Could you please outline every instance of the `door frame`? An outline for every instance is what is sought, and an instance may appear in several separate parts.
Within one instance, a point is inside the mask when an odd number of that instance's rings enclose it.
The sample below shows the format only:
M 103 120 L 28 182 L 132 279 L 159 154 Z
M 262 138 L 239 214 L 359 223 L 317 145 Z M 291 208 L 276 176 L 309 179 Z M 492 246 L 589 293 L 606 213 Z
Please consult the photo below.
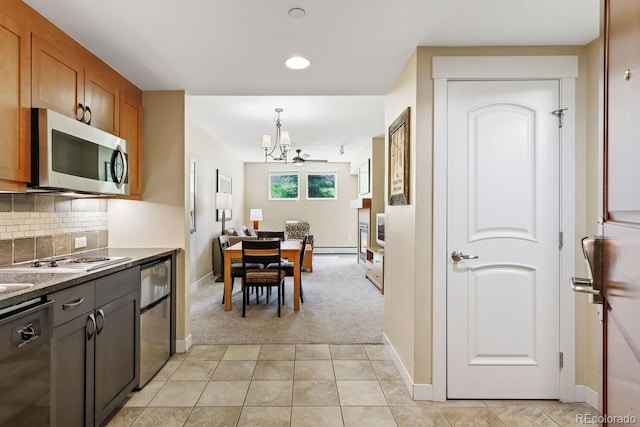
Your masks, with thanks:
M 575 88 L 578 75 L 578 56 L 434 56 L 432 62 L 432 72 L 434 96 L 433 124 L 434 140 L 433 203 L 434 209 L 433 232 L 433 335 L 432 396 L 433 400 L 443 401 L 447 399 L 447 267 L 448 263 L 447 244 L 447 135 L 448 80 L 558 80 L 561 108 L 566 108 L 560 133 L 560 229 L 563 233 L 564 246 L 560 252 L 559 315 L 559 350 L 563 353 L 564 365 L 560 372 L 560 400 L 566 402 L 576 401 L 575 366 L 575 297 L 569 283 L 575 269 L 575 116 Z

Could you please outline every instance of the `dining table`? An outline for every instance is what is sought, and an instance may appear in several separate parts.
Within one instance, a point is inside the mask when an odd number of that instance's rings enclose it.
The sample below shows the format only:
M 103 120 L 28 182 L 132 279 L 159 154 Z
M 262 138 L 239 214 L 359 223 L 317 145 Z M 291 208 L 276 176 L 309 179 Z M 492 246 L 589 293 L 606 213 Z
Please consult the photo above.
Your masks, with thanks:
M 301 275 L 300 260 L 301 246 L 301 242 L 297 240 L 285 240 L 281 242 L 281 257 L 286 259 L 294 264 L 293 271 L 294 293 L 293 297 L 294 303 L 294 311 L 299 311 L 300 305 Z M 224 288 L 225 292 L 224 307 L 225 311 L 232 311 L 232 280 L 231 269 L 232 259 L 237 258 L 242 258 L 242 241 L 224 249 Z

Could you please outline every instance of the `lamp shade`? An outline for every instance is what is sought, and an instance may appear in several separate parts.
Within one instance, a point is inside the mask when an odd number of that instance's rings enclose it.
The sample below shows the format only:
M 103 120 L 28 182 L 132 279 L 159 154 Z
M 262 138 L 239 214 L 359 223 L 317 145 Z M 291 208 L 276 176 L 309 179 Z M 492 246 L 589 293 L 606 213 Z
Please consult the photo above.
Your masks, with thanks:
M 232 209 L 232 194 L 228 193 L 216 193 L 216 208 L 219 209 Z
M 262 140 L 262 148 L 265 149 L 269 149 L 271 146 L 271 139 L 269 135 L 263 135 Z
M 262 209 L 251 209 L 250 212 L 250 220 L 253 221 L 261 221 L 263 220 Z
M 284 149 L 288 149 L 290 146 L 291 145 L 289 133 L 288 131 L 282 131 L 281 133 L 280 146 Z

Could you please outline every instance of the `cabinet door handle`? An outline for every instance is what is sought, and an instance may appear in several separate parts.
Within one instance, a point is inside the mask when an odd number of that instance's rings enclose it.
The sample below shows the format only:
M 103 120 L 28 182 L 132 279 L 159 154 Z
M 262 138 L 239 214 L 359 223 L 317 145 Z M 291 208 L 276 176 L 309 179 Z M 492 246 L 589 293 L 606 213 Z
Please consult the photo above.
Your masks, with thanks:
M 83 120 L 85 123 L 90 125 L 91 123 L 91 118 L 92 114 L 91 110 L 89 106 L 86 106 L 84 112 L 83 116 Z
M 91 339 L 94 335 L 96 331 L 96 322 L 95 318 L 93 314 L 89 314 L 88 319 L 87 325 L 88 325 L 90 320 L 91 324 L 91 329 L 87 326 L 87 340 L 91 340 Z
M 83 297 L 82 297 L 77 300 L 69 303 L 66 303 L 62 304 L 62 309 L 64 310 L 75 307 L 83 303 L 85 298 Z
M 96 318 L 97 330 L 97 334 L 101 333 L 102 329 L 103 331 L 105 321 L 104 312 L 101 308 L 97 313 Z M 102 319 L 101 320 L 101 324 L 98 324 L 98 318 Z
M 76 117 L 78 121 L 83 121 L 84 116 L 85 112 L 85 108 L 83 104 L 81 103 L 79 103 L 76 110 Z

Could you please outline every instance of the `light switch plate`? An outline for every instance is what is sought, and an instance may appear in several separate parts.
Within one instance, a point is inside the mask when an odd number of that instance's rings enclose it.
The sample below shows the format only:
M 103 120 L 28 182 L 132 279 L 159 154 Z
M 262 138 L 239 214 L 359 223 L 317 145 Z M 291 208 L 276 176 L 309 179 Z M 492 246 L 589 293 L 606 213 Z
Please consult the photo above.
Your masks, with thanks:
M 74 247 L 75 249 L 79 248 L 83 248 L 87 246 L 86 237 L 77 237 L 79 238 L 75 238 Z

